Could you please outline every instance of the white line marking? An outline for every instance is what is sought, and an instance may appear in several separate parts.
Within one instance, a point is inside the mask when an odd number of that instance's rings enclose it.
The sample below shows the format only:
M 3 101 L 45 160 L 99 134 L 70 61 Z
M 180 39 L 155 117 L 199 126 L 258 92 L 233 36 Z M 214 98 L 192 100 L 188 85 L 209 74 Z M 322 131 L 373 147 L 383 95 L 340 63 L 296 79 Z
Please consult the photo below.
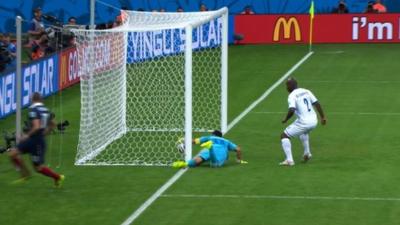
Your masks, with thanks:
M 132 214 L 120 225 L 128 225 L 134 222 L 144 211 L 172 185 L 188 170 L 187 169 L 180 170 L 161 187 Z M 278 86 L 303 63 L 314 53 L 310 52 L 306 55 L 288 71 L 272 86 L 260 97 L 255 101 L 228 125 L 227 132 L 231 129 L 245 116 L 258 104 L 262 101 Z
M 383 116 L 400 116 L 400 113 L 396 112 L 328 112 L 328 115 L 362 115 Z M 274 112 L 260 111 L 256 111 L 258 112 L 253 112 L 251 113 L 258 114 L 285 114 L 288 112 Z
M 398 84 L 400 81 L 396 80 L 391 81 L 389 80 L 373 81 L 369 80 L 361 81 L 354 81 L 356 80 L 350 81 L 346 81 L 324 80 L 302 80 L 301 83 L 328 83 L 345 84 Z
M 334 55 L 338 54 L 342 54 L 345 52 L 341 50 L 336 50 L 338 51 L 329 51 L 319 53 L 321 54 L 334 54 Z
M 341 54 L 345 52 L 341 50 L 337 50 L 335 51 L 331 51 L 319 52 L 319 54 Z
M 235 126 L 238 122 L 252 110 L 262 101 L 277 87 L 288 77 L 302 64 L 314 53 L 310 52 L 306 55 L 298 62 L 288 71 L 277 81 L 269 88 L 264 92 L 262 96 L 261 96 L 249 106 L 238 116 L 228 125 L 228 130 L 229 130 Z
M 130 224 L 148 208 L 156 199 L 162 195 L 164 191 L 165 191 L 181 177 L 187 170 L 188 169 L 184 169 L 180 170 L 171 178 L 160 188 L 145 202 L 130 216 L 121 224 L 124 225 L 128 225 Z
M 312 200 L 331 200 L 364 201 L 400 201 L 400 198 L 394 198 L 388 197 L 390 198 L 382 197 L 345 197 L 323 196 L 290 196 L 268 195 L 203 195 L 183 194 L 164 194 L 166 195 L 161 195 L 161 197 L 168 198 L 227 198 L 240 199 L 238 198 L 247 199 L 289 199 Z

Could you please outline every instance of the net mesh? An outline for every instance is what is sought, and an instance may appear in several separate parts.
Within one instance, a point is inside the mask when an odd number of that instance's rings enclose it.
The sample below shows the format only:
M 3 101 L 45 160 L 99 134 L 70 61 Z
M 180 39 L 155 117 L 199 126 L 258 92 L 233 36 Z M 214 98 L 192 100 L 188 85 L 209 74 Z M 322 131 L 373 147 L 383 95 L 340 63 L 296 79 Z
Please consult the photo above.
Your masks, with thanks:
M 79 69 L 81 77 L 81 123 L 76 164 L 103 165 L 167 165 L 179 159 L 183 159 L 183 155 L 176 149 L 176 141 L 184 136 L 185 118 L 185 58 L 186 38 L 184 26 L 189 22 L 205 21 L 192 29 L 192 82 L 193 132 L 202 132 L 220 128 L 221 120 L 221 28 L 222 24 L 219 17 L 212 18 L 213 12 L 201 13 L 151 13 L 123 11 L 125 22 L 122 26 L 111 30 L 95 31 L 75 30 Z

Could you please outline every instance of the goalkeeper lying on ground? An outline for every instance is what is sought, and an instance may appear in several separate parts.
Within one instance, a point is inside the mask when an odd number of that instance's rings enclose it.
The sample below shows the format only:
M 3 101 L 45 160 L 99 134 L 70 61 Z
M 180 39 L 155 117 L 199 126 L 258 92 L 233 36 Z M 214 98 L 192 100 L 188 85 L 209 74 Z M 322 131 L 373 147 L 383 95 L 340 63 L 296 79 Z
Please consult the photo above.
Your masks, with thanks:
M 178 161 L 174 162 L 172 166 L 175 168 L 194 167 L 198 166 L 204 162 L 209 161 L 212 167 L 220 167 L 224 165 L 229 156 L 229 151 L 236 151 L 236 156 L 237 162 L 243 164 L 248 162 L 242 160 L 240 147 L 232 142 L 222 137 L 222 133 L 218 130 L 214 130 L 211 135 L 207 136 L 203 136 L 199 138 L 193 139 L 193 144 L 200 144 L 200 146 L 204 148 L 199 154 L 192 159 L 186 162 L 182 161 Z

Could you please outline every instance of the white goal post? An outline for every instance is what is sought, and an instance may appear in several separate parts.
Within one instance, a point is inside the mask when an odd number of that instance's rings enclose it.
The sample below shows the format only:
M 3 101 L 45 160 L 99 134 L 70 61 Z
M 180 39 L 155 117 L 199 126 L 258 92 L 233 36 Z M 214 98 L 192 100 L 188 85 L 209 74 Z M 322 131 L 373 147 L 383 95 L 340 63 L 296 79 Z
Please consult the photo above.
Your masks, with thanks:
M 185 13 L 142 12 L 121 10 L 122 26 L 106 30 L 74 30 L 78 56 L 78 68 L 81 79 L 81 118 L 78 147 L 75 165 L 119 165 L 168 166 L 174 161 L 181 159 L 189 160 L 192 156 L 192 132 L 207 132 L 219 128 L 224 134 L 227 129 L 227 81 L 228 11 L 226 7 L 216 11 Z M 180 154 L 176 147 L 176 141 L 184 136 L 185 154 Z

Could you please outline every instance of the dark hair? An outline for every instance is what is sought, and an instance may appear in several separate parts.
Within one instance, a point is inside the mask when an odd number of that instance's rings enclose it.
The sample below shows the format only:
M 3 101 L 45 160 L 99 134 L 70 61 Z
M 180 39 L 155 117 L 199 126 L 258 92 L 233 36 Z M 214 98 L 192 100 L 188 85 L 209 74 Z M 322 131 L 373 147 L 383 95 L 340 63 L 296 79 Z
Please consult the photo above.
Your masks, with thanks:
M 33 11 L 35 13 L 41 11 L 42 11 L 40 7 L 36 7 Z
M 212 135 L 220 137 L 222 137 L 222 132 L 218 130 L 214 130 L 212 133 Z
M 290 77 L 287 79 L 287 83 L 291 83 L 295 85 L 296 87 L 298 85 L 297 81 L 294 77 Z
M 40 93 L 38 92 L 34 92 L 32 95 L 32 102 L 41 102 L 42 101 L 42 97 Z
M 75 20 L 76 23 L 76 18 L 72 16 L 73 17 L 69 17 L 68 20 L 69 23 L 71 20 Z

